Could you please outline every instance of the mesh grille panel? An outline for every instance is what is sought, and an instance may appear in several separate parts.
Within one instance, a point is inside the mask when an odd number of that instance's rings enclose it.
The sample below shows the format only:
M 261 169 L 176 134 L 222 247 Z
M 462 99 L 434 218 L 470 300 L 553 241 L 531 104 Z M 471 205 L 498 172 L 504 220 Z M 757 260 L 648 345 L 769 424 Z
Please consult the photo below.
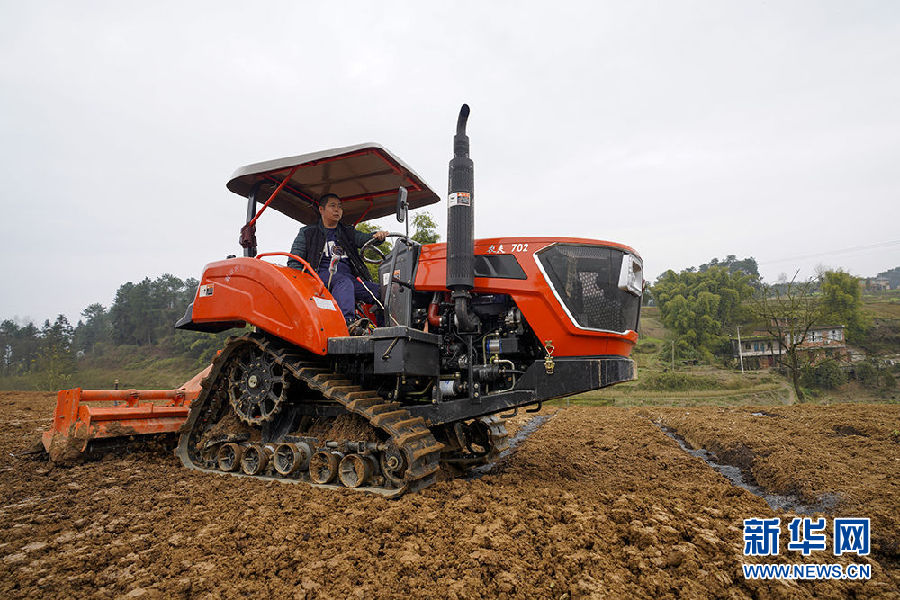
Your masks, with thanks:
M 537 255 L 551 285 L 562 300 L 575 322 L 581 327 L 619 332 L 623 332 L 629 329 L 636 330 L 640 298 L 617 287 L 624 253 L 617 249 L 595 246 L 557 244 L 543 250 Z

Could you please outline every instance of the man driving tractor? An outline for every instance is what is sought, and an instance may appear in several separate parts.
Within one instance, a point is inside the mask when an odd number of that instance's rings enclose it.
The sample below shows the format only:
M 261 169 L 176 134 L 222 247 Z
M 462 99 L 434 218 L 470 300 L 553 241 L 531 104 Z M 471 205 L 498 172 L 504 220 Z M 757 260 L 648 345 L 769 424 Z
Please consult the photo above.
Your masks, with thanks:
M 316 224 L 306 226 L 300 229 L 291 247 L 291 254 L 301 257 L 316 269 L 320 277 L 326 284 L 344 316 L 351 335 L 362 333 L 367 329 L 368 319 L 356 319 L 356 300 L 371 302 L 380 295 L 380 286 L 372 280 L 358 250 L 372 238 L 382 243 L 388 235 L 388 231 L 378 231 L 373 234 L 362 232 L 341 222 L 343 211 L 341 197 L 328 193 L 319 198 L 318 207 L 320 218 Z M 297 269 L 302 269 L 301 262 L 289 258 L 288 266 Z

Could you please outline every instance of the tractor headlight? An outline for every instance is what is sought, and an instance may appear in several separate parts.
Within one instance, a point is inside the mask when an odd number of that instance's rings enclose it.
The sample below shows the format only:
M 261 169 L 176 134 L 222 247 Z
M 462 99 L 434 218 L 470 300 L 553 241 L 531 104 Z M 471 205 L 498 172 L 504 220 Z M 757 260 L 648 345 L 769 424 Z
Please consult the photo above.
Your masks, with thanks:
M 641 296 L 643 289 L 644 282 L 643 277 L 643 269 L 641 260 L 630 254 L 625 254 L 622 261 L 618 285 L 619 289 L 629 292 L 637 296 Z

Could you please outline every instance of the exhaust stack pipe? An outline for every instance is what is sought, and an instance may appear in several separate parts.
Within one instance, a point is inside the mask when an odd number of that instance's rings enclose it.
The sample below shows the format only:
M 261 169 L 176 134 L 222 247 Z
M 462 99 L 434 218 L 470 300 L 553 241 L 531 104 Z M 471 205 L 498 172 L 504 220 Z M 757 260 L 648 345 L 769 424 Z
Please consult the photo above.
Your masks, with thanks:
M 465 103 L 460 110 L 454 142 L 454 156 L 449 165 L 449 178 L 446 282 L 454 300 L 457 322 L 461 331 L 471 332 L 479 330 L 480 322 L 477 316 L 471 311 L 470 300 L 470 292 L 474 285 L 474 163 L 469 157 L 469 139 L 465 132 L 470 109 Z

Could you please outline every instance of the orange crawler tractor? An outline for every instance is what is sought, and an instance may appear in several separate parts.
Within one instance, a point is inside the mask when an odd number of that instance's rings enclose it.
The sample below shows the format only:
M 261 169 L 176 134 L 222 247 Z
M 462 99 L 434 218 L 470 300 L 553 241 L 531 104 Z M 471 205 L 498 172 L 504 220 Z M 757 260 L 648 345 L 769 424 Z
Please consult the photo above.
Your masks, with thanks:
M 358 489 L 394 496 L 430 485 L 440 471 L 453 475 L 493 460 L 508 446 L 501 413 L 634 379 L 636 366 L 628 357 L 636 341 L 643 285 L 642 261 L 633 249 L 616 243 L 578 238 L 507 237 L 473 240 L 473 169 L 465 127 L 470 109 L 464 105 L 459 116 L 450 166 L 447 243 L 422 245 L 399 232 L 387 257 L 364 248 L 365 259 L 378 264 L 381 298 L 372 297 L 372 306 L 359 305 L 360 314 L 382 309 L 384 325 L 352 337 L 328 287 L 304 259 L 281 252 L 256 254 L 255 221 L 268 206 L 306 224 L 318 221 L 317 199 L 330 192 L 343 198 L 345 223 L 394 214 L 408 223 L 407 210 L 439 202 L 439 197 L 405 164 L 379 145 L 366 144 L 252 165 L 238 170 L 227 187 L 248 199 L 248 219 L 240 235 L 245 254 L 206 265 L 195 299 L 176 327 L 212 333 L 252 325 L 253 331 L 230 339 L 208 369 L 180 389 L 162 392 L 60 392 L 55 422 L 43 439 L 46 449 L 67 448 L 82 451 L 109 438 L 181 432 L 176 452 L 185 467 L 211 472 Z M 274 255 L 297 259 L 301 270 L 263 260 Z M 97 400 L 125 402 L 111 407 L 84 403 Z

